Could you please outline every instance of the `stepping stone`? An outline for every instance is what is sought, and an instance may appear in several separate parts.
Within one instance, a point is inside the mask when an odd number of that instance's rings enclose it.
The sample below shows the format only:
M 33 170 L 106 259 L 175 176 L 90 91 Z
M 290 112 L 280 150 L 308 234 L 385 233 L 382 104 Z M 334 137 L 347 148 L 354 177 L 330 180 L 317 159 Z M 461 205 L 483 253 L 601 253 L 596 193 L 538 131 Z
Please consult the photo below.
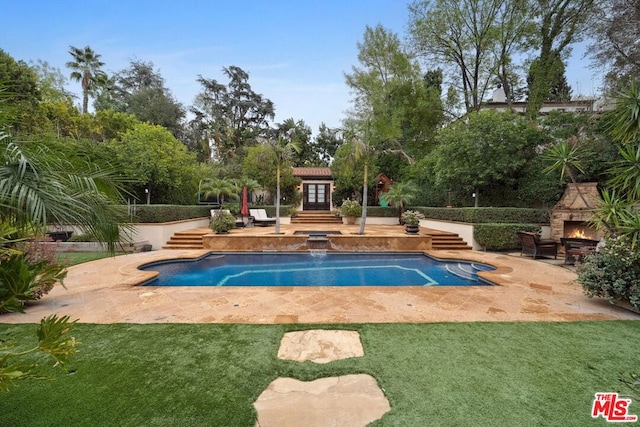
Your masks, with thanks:
M 365 426 L 381 417 L 390 410 L 389 402 L 373 377 L 366 374 L 359 374 L 324 378 L 309 382 L 300 381 L 292 378 L 277 378 L 260 395 L 254 404 L 258 416 L 256 427 L 275 427 L 300 426 L 311 427 L 348 426 L 352 427 Z
M 301 362 L 309 360 L 316 363 L 323 364 L 333 361 L 347 358 L 364 356 L 363 348 L 357 331 L 331 330 L 308 330 L 285 333 L 282 339 L 278 353 L 278 358 L 286 360 L 291 360 Z

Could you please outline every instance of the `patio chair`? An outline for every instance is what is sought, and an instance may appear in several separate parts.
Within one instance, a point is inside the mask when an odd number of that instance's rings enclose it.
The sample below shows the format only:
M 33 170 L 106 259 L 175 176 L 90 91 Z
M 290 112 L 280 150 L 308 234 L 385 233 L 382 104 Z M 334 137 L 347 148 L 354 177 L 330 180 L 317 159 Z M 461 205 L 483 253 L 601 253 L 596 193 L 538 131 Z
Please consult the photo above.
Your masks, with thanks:
M 552 256 L 557 260 L 558 246 L 557 242 L 550 240 L 541 240 L 537 233 L 520 231 L 522 232 L 516 232 L 522 244 L 521 254 L 533 256 L 534 259 L 543 256 Z
M 262 226 L 266 226 L 275 225 L 277 219 L 268 217 L 265 209 L 250 209 L 250 216 L 253 217 L 253 221 L 254 225 Z

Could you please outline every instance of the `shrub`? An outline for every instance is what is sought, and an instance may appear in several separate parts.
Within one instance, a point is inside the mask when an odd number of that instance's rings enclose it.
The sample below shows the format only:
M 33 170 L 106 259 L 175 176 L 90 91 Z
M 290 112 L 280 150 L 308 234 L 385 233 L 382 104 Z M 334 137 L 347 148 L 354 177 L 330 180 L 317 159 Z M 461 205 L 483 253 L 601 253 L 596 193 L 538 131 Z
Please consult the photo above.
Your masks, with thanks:
M 229 213 L 225 211 L 217 211 L 212 217 L 210 221 L 210 225 L 213 230 L 217 233 L 225 233 L 234 228 L 235 228 L 235 217 Z
M 534 223 L 536 224 L 549 223 L 549 217 L 550 213 L 548 210 L 540 209 L 514 208 L 495 208 L 491 207 L 483 208 L 443 208 L 413 207 L 412 209 L 420 211 L 426 218 L 438 220 L 473 223 Z
M 536 224 L 511 223 L 513 224 L 494 223 L 492 224 L 476 224 L 474 227 L 474 239 L 486 250 L 506 250 L 520 248 L 521 244 L 516 232 L 521 231 L 540 232 L 540 226 Z
M 65 267 L 61 265 L 51 263 L 43 258 L 36 261 L 30 261 L 27 254 L 18 252 L 2 257 L 0 264 L 0 312 L 24 312 L 23 306 L 25 302 L 39 299 L 51 289 L 57 283 L 61 283 L 66 274 Z
M 640 251 L 633 250 L 629 238 L 620 237 L 605 240 L 603 244 L 599 246 L 594 254 L 587 256 L 582 264 L 577 267 L 578 281 L 583 287 L 585 294 L 589 297 L 604 297 L 611 303 L 624 302 L 628 303 L 636 310 L 640 310 Z
M 424 218 L 424 216 L 419 212 L 412 210 L 408 210 L 404 212 L 403 212 L 401 216 L 401 218 L 404 224 L 413 225 L 418 225 L 420 220 Z
M 362 208 L 359 203 L 353 200 L 345 200 L 340 208 L 340 212 L 341 216 L 346 217 L 350 216 L 354 217 L 358 217 L 362 215 Z
M 132 222 L 147 223 L 159 223 L 177 221 L 198 218 L 209 217 L 211 206 L 195 205 L 136 205 L 129 207 L 133 209 L 130 216 Z
M 392 207 L 371 206 L 367 206 L 367 217 L 398 217 L 398 208 Z

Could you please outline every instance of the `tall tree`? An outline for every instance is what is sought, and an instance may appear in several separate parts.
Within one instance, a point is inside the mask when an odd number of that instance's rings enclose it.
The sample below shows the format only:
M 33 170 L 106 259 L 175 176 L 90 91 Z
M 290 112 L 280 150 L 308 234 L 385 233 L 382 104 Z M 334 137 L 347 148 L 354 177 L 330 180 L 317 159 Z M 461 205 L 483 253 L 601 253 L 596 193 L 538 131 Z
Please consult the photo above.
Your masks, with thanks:
M 439 145 L 431 154 L 437 184 L 458 193 L 464 193 L 468 196 L 475 192 L 474 206 L 479 206 L 482 193 L 496 188 L 513 186 L 517 181 L 517 177 L 530 160 L 535 157 L 535 150 L 540 141 L 538 131 L 530 126 L 521 118 L 512 113 L 502 113 L 490 110 L 471 113 L 465 121 L 460 120 L 443 129 L 438 136 Z
M 70 77 L 73 80 L 81 82 L 83 96 L 82 111 L 85 115 L 88 111 L 88 99 L 90 94 L 100 85 L 106 83 L 107 79 L 107 74 L 100 68 L 106 64 L 100 60 L 101 55 L 95 53 L 88 45 L 81 49 L 70 45 L 69 54 L 74 58 L 65 65 L 72 70 Z
M 223 73 L 230 79 L 227 87 L 214 79 L 207 79 L 201 76 L 197 80 L 203 87 L 203 91 L 197 95 L 192 111 L 196 115 L 196 120 L 203 123 L 203 131 L 207 132 L 217 159 L 224 162 L 231 160 L 238 155 L 238 150 L 256 144 L 258 137 L 267 137 L 269 133 L 269 121 L 273 120 L 275 112 L 273 103 L 259 94 L 253 91 L 248 81 L 249 74 L 237 66 L 223 67 Z
M 504 1 L 498 12 L 496 31 L 496 42 L 494 48 L 494 53 L 496 65 L 496 72 L 497 78 L 505 93 L 506 101 L 510 107 L 512 101 L 516 99 L 517 95 L 518 74 L 512 58 L 516 55 L 522 53 L 526 50 L 527 44 L 527 36 L 532 33 L 535 28 L 532 21 L 533 15 L 533 10 L 528 5 L 526 0 L 509 0 Z
M 137 60 L 132 60 L 128 67 L 116 73 L 109 81 L 109 85 L 104 87 L 97 96 L 95 104 L 96 110 L 102 110 L 111 108 L 117 111 L 130 113 L 136 116 L 139 120 L 165 127 L 177 136 L 181 130 L 181 122 L 185 115 L 185 111 L 182 105 L 174 99 L 169 89 L 165 87 L 165 82 L 159 71 L 155 70 L 152 62 L 148 62 Z
M 329 166 L 335 156 L 337 149 L 344 141 L 341 135 L 341 129 L 332 129 L 327 127 L 325 123 L 321 123 L 318 134 L 315 138 L 315 146 L 322 166 Z
M 358 43 L 360 67 L 352 66 L 352 72 L 345 75 L 346 82 L 354 92 L 353 109 L 350 113 L 350 120 L 362 123 L 356 127 L 367 129 L 366 135 L 371 139 L 366 142 L 381 153 L 399 158 L 406 164 L 411 164 L 417 156 L 422 156 L 430 147 L 431 138 L 444 118 L 437 77 L 438 73 L 423 75 L 417 62 L 403 50 L 397 35 L 379 25 L 374 28 L 366 26 L 363 43 Z
M 300 151 L 300 145 L 294 137 L 295 129 L 291 129 L 287 134 L 281 134 L 275 139 L 268 140 L 267 146 L 275 156 L 276 162 L 276 198 L 275 202 L 276 206 L 276 226 L 275 233 L 280 234 L 280 211 L 281 189 L 281 172 L 291 159 L 294 152 Z
M 291 135 L 291 138 L 297 142 L 298 147 L 298 151 L 294 151 L 292 159 L 293 166 L 300 167 L 321 166 L 321 161 L 318 152 L 311 138 L 311 128 L 305 124 L 304 120 L 295 121 L 292 117 L 282 122 L 276 125 L 276 131 L 281 134 Z
M 40 120 L 33 118 L 37 113 L 38 106 L 42 99 L 42 94 L 39 85 L 37 73 L 23 61 L 19 60 L 17 61 L 11 56 L 0 49 L 0 84 L 2 84 L 1 90 L 10 95 L 3 100 L 2 117 L 2 125 L 9 127 L 12 132 L 18 132 L 23 131 L 31 132 L 37 125 Z
M 535 12 L 536 31 L 531 41 L 538 50 L 538 54 L 533 63 L 530 71 L 532 82 L 529 88 L 529 96 L 527 104 L 527 115 L 531 118 L 537 117 L 544 102 L 549 96 L 553 85 L 556 80 L 562 66 L 562 59 L 568 54 L 571 44 L 581 40 L 584 26 L 593 11 L 594 0 L 530 0 Z
M 457 2 L 445 0 L 417 0 L 409 6 L 410 15 L 409 22 L 409 30 L 413 47 L 421 55 L 430 60 L 448 67 L 454 67 L 457 75 L 456 81 L 463 94 L 465 108 L 467 112 L 478 110 L 481 102 L 489 86 L 492 77 L 496 75 L 496 63 L 490 54 L 495 50 L 497 39 L 496 29 L 500 12 L 505 0 L 464 0 Z M 505 39 L 505 48 L 510 37 Z

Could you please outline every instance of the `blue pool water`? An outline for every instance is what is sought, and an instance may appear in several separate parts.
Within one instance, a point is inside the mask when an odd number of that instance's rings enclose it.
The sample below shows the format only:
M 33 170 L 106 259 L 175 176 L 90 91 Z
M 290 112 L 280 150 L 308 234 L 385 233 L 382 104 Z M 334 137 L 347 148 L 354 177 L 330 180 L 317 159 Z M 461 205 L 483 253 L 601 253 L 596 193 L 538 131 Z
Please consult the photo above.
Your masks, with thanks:
M 196 260 L 180 260 L 148 264 L 139 268 L 143 270 L 158 271 L 160 276 L 144 284 L 148 286 L 463 286 L 492 285 L 477 276 L 477 272 L 493 270 L 491 266 L 463 261 L 437 260 L 424 254 L 412 253 L 215 253 Z

